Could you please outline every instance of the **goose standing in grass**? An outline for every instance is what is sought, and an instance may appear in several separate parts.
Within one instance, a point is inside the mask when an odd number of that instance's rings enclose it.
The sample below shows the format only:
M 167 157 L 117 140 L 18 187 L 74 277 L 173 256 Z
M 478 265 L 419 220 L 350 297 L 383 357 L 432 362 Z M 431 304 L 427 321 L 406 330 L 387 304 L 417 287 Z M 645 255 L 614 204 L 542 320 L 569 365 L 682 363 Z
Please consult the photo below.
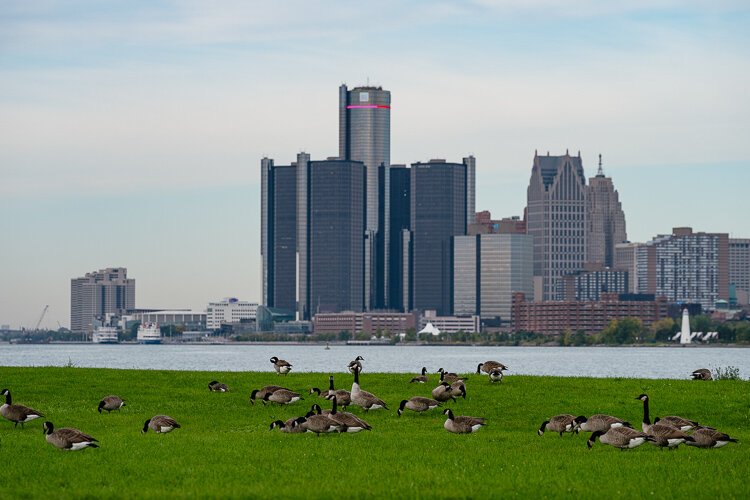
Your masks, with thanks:
M 150 429 L 157 433 L 167 433 L 173 430 L 182 427 L 173 418 L 165 415 L 157 415 L 145 421 L 143 428 L 141 432 L 145 434 Z
M 462 416 L 454 417 L 452 410 L 446 409 L 443 413 L 448 417 L 444 424 L 444 428 L 448 431 L 454 433 L 471 433 L 475 432 L 485 425 L 485 419 L 476 417 L 466 416 Z
M 673 449 L 683 443 L 694 441 L 694 438 L 683 431 L 677 428 L 668 425 L 664 425 L 656 423 L 650 427 L 648 434 L 653 438 L 652 444 L 659 447 Z
M 337 397 L 332 395 L 332 408 L 328 414 L 327 414 L 330 419 L 340 426 L 340 432 L 355 433 L 364 430 L 371 430 L 371 426 L 365 421 L 359 417 L 349 412 L 339 412 L 337 406 Z
M 595 431 L 605 432 L 611 428 L 616 427 L 633 427 L 630 423 L 619 418 L 613 416 L 602 414 L 596 414 L 589 417 L 579 416 L 574 419 L 575 431 L 577 434 L 581 431 L 588 432 L 597 432 Z
M 719 448 L 731 442 L 738 443 L 737 439 L 732 438 L 726 434 L 711 428 L 701 427 L 696 430 L 692 435 L 693 441 L 686 441 L 685 445 L 703 448 Z
M 277 374 L 282 374 L 287 375 L 291 370 L 293 365 L 286 361 L 275 356 L 270 358 L 270 362 L 272 363 Z
M 710 370 L 705 368 L 701 368 L 696 370 L 692 372 L 691 376 L 693 380 L 704 380 L 708 381 L 712 380 L 712 375 Z
M 546 431 L 558 432 L 561 437 L 564 432 L 572 432 L 576 429 L 575 416 L 570 414 L 561 414 L 552 417 L 548 420 L 544 420 L 538 430 L 538 435 L 543 436 Z
M 452 399 L 455 403 L 455 398 L 452 394 L 451 385 L 446 382 L 442 382 L 442 383 L 432 390 L 431 394 L 434 399 L 440 402 L 445 402 Z
M 270 393 L 266 393 L 261 401 L 265 404 L 265 402 L 273 402 L 282 405 L 290 404 L 298 401 L 303 399 L 300 394 L 295 392 L 284 389 L 280 389 Z
M 359 369 L 354 369 L 354 381 L 352 385 L 351 396 L 351 403 L 361 407 L 366 411 L 383 408 L 388 409 L 388 408 L 385 402 L 369 392 L 361 390 L 359 383 Z
M 43 425 L 44 432 L 46 441 L 59 449 L 70 451 L 77 451 L 89 447 L 96 448 L 100 447 L 96 443 L 98 440 L 89 435 L 83 433 L 77 429 L 69 428 L 61 428 L 55 431 L 54 426 L 51 422 L 47 421 Z
M 421 374 L 420 376 L 413 377 L 410 381 L 410 383 L 426 383 L 428 380 L 427 371 L 426 367 L 422 367 Z
M 444 381 L 452 384 L 453 382 L 463 381 L 463 379 L 456 374 L 451 372 L 446 372 L 442 367 L 438 369 L 438 373 L 440 373 L 440 382 Z
M 338 400 L 338 404 L 344 409 L 351 405 L 351 393 L 343 389 L 338 389 L 338 390 L 334 388 L 334 378 L 332 374 L 329 378 L 329 390 L 326 392 L 320 392 L 320 396 L 326 399 L 331 400 L 331 398 L 335 396 Z M 312 388 L 311 391 L 312 393 L 317 388 Z
M 479 363 L 477 367 L 476 374 L 479 375 L 483 371 L 488 374 L 494 370 L 507 371 L 510 369 L 507 366 L 499 362 L 495 361 L 487 361 L 483 363 Z
M 635 448 L 641 445 L 647 441 L 654 441 L 654 438 L 643 432 L 638 431 L 628 427 L 614 427 L 605 432 L 599 431 L 592 433 L 587 442 L 587 446 L 590 450 L 598 437 L 602 443 L 618 448 L 622 450 Z
M 402 400 L 397 413 L 399 417 L 402 415 L 404 409 L 408 409 L 415 412 L 420 413 L 442 406 L 440 402 L 436 400 L 424 397 L 415 396 L 407 400 Z
M 665 416 L 667 417 L 657 418 L 655 422 L 659 422 L 663 425 L 670 425 L 684 431 L 688 431 L 698 426 L 697 422 L 677 416 Z M 643 409 L 644 413 L 642 425 L 643 432 L 649 433 L 652 425 L 649 412 L 649 396 L 644 393 L 635 398 L 643 402 Z
M 104 397 L 100 402 L 97 409 L 101 414 L 103 409 L 109 413 L 114 410 L 120 411 L 121 407 L 126 406 L 126 402 L 119 397 L 119 396 L 112 395 Z
M 503 377 L 503 373 L 502 370 L 498 369 L 492 369 L 488 374 L 488 375 L 490 382 L 502 382 Z
M 209 382 L 208 387 L 209 391 L 214 392 L 228 392 L 229 390 L 228 386 L 227 385 L 214 380 L 214 381 Z
M 274 421 L 270 424 L 269 431 L 275 428 L 279 428 L 280 431 L 286 433 L 300 433 L 304 432 L 303 428 L 299 426 L 295 426 L 294 424 L 298 417 L 288 419 L 286 422 L 279 420 Z
M 363 357 L 358 355 L 356 358 L 347 365 L 349 372 L 353 374 L 355 369 L 359 370 L 361 373 L 362 369 L 362 365 L 361 361 L 365 360 L 364 359 Z
M 0 415 L 14 423 L 14 429 L 20 423 L 23 429 L 25 423 L 44 416 L 41 412 L 25 406 L 17 404 L 12 404 L 12 399 L 10 391 L 7 388 L 2 390 L 1 395 L 5 396 L 5 403 L 0 408 Z
M 250 395 L 250 401 L 252 405 L 256 399 L 257 399 L 262 401 L 268 393 L 270 394 L 279 390 L 283 390 L 290 391 L 290 389 L 281 386 L 269 385 L 257 390 L 253 390 Z

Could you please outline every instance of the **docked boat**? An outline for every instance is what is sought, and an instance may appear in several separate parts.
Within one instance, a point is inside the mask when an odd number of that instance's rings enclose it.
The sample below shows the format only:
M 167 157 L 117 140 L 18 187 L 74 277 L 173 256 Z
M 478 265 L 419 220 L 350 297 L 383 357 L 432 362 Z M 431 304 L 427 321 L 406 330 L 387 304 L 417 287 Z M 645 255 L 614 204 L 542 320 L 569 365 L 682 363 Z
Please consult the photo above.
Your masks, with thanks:
M 92 339 L 92 343 L 103 344 L 115 344 L 119 343 L 118 333 L 117 328 L 109 326 L 100 326 L 93 332 Z
M 155 323 L 142 323 L 139 327 L 137 334 L 137 342 L 141 344 L 160 344 L 162 340 L 159 326 Z

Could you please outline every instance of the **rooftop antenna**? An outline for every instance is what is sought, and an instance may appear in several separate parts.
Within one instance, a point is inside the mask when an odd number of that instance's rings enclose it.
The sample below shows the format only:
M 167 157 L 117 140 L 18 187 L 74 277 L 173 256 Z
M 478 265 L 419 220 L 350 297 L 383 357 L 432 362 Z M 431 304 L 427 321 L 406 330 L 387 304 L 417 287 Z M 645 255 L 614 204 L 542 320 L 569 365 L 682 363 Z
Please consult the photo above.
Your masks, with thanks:
M 602 156 L 603 155 L 599 154 L 599 159 L 597 176 L 600 177 L 604 177 L 602 165 Z

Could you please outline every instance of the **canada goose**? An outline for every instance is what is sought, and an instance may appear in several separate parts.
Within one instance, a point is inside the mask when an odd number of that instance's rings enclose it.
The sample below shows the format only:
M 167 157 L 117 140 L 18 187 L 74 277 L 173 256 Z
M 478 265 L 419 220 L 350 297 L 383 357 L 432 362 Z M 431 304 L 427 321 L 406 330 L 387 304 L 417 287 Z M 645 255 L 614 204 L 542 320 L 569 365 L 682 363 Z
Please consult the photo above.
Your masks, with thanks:
M 410 383 L 426 383 L 428 380 L 426 367 L 422 367 L 421 374 L 420 376 L 413 377 L 410 381 Z
M 641 445 L 647 441 L 654 441 L 654 438 L 643 432 L 638 431 L 628 427 L 614 427 L 605 432 L 599 431 L 595 431 L 589 438 L 587 442 L 587 446 L 590 450 L 598 437 L 602 443 L 618 448 L 622 450 L 636 447 Z
M 279 390 L 285 390 L 290 391 L 290 389 L 281 386 L 269 385 L 262 388 L 258 390 L 253 390 L 250 395 L 250 401 L 252 405 L 256 399 L 257 399 L 262 401 L 266 395 L 275 392 Z
M 451 386 L 447 382 L 443 382 L 432 390 L 431 394 L 434 399 L 440 402 L 445 402 L 449 400 L 455 401 L 455 397 L 452 395 Z
M 448 417 L 444 424 L 444 428 L 450 432 L 455 433 L 471 433 L 475 432 L 485 425 L 485 418 L 480 418 L 468 416 L 462 416 L 454 417 L 452 410 L 447 409 L 442 413 Z
M 229 390 L 227 385 L 214 380 L 209 383 L 208 386 L 209 391 L 214 392 L 228 392 Z
M 277 374 L 282 374 L 287 375 L 291 370 L 293 365 L 285 360 L 281 359 L 275 356 L 270 358 L 270 362 L 273 363 L 274 368 Z
M 355 368 L 359 370 L 361 373 L 362 369 L 362 365 L 361 361 L 365 360 L 364 359 L 363 357 L 358 355 L 356 358 L 347 365 L 349 372 L 353 374 Z
M 667 447 L 671 449 L 675 448 L 685 442 L 695 441 L 693 437 L 688 435 L 683 431 L 677 428 L 668 425 L 656 424 L 656 423 L 650 427 L 649 435 L 653 438 L 652 444 L 662 448 Z
M 277 403 L 281 405 L 290 404 L 303 399 L 300 394 L 295 392 L 284 389 L 280 389 L 271 393 L 266 393 L 262 401 L 263 401 L 265 405 L 265 401 Z
M 506 371 L 510 369 L 507 366 L 499 362 L 495 361 L 488 361 L 481 363 L 477 366 L 476 374 L 480 374 L 481 370 L 488 374 L 493 370 L 497 369 L 501 371 Z
M 103 398 L 100 402 L 97 409 L 99 413 L 102 413 L 102 410 L 105 410 L 109 413 L 114 410 L 119 410 L 126 405 L 125 401 L 119 397 L 114 395 L 110 395 Z
M 726 434 L 710 428 L 702 427 L 696 430 L 692 435 L 693 441 L 688 441 L 684 444 L 691 446 L 694 446 L 704 448 L 719 448 L 726 445 L 730 442 L 737 443 L 737 439 L 732 438 Z
M 359 385 L 359 370 L 355 367 L 354 374 L 354 381 L 352 385 L 351 396 L 351 403 L 361 407 L 366 411 L 383 408 L 388 409 L 386 403 L 371 393 L 366 391 L 362 391 Z
M 694 381 L 695 380 L 705 380 L 709 381 L 712 380 L 712 376 L 711 371 L 705 368 L 694 370 L 691 375 Z
M 51 422 L 47 421 L 43 425 L 44 432 L 46 441 L 56 447 L 60 449 L 71 451 L 75 451 L 83 449 L 87 447 L 97 448 L 99 447 L 96 443 L 98 440 L 76 429 L 70 428 L 61 428 L 55 431 L 54 426 Z
M 334 396 L 338 399 L 338 402 L 343 409 L 346 409 L 351 403 L 351 395 L 349 391 L 342 389 L 338 389 L 338 390 L 334 388 L 334 378 L 332 374 L 329 378 L 329 390 L 326 392 L 321 392 L 320 395 L 322 397 L 329 400 Z
M 402 400 L 397 413 L 399 417 L 402 415 L 404 409 L 408 409 L 420 413 L 443 405 L 437 400 L 418 396 L 414 396 L 408 400 Z
M 697 422 L 677 416 L 667 416 L 655 420 L 663 425 L 670 425 L 684 431 L 688 431 L 698 426 Z M 649 415 L 649 396 L 646 394 L 642 394 L 635 398 L 636 399 L 643 401 L 644 415 L 643 417 L 642 428 L 644 432 L 649 433 L 652 426 Z
M 326 415 L 307 415 L 309 416 L 301 417 L 293 422 L 293 428 L 298 427 L 302 429 L 302 432 L 309 432 L 317 434 L 334 432 L 338 431 L 340 426 L 337 424 Z
M 572 432 L 576 429 L 575 416 L 570 414 L 561 414 L 552 417 L 548 420 L 545 420 L 540 426 L 538 430 L 538 435 L 543 436 L 546 431 L 558 432 L 561 437 L 564 432 Z
M 12 403 L 11 392 L 7 389 L 3 389 L 0 395 L 5 395 L 5 403 L 0 408 L 0 415 L 14 423 L 14 429 L 20 423 L 23 429 L 25 423 L 44 416 L 41 412 L 25 406 Z
M 173 418 L 165 415 L 157 415 L 145 421 L 143 428 L 141 432 L 145 434 L 150 429 L 157 433 L 166 433 L 170 432 L 174 429 L 182 427 Z
M 305 431 L 299 426 L 295 426 L 294 424 L 297 418 L 292 418 L 284 422 L 280 420 L 276 420 L 270 424 L 269 431 L 275 428 L 279 428 L 280 431 L 286 433 L 301 433 Z
M 490 382 L 502 382 L 503 376 L 502 370 L 498 369 L 492 369 L 488 374 L 488 375 Z
M 457 374 L 450 372 L 446 372 L 443 368 L 439 368 L 438 373 L 440 373 L 440 381 L 442 382 L 444 381 L 449 383 L 453 383 L 459 381 L 464 381 Z
M 461 380 L 454 382 L 450 385 L 450 392 L 452 396 L 456 398 L 461 397 L 465 399 L 466 397 L 466 388 L 464 382 Z
M 596 414 L 589 417 L 579 416 L 574 419 L 575 431 L 577 434 L 581 431 L 588 432 L 594 432 L 598 431 L 605 432 L 611 428 L 616 427 L 632 427 L 630 423 L 613 416 L 602 414 Z
M 332 404 L 332 408 L 328 414 L 328 417 L 340 426 L 340 432 L 355 433 L 364 430 L 371 430 L 371 426 L 365 421 L 352 413 L 346 412 L 339 412 L 337 408 L 337 396 L 331 396 Z

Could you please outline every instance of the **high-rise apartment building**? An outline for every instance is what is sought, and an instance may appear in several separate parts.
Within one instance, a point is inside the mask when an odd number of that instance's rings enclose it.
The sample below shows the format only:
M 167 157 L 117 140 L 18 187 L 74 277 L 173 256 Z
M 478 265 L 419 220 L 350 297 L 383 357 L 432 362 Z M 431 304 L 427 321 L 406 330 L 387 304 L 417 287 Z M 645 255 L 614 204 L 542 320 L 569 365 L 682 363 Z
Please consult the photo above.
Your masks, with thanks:
M 744 305 L 750 303 L 750 239 L 739 239 L 729 238 L 729 277 L 730 285 L 733 285 L 737 302 Z
M 339 159 L 362 162 L 366 169 L 366 199 L 365 276 L 365 304 L 367 309 L 386 306 L 389 273 L 388 269 L 390 244 L 389 218 L 390 166 L 390 117 L 391 99 L 390 92 L 379 87 L 371 86 L 356 87 L 350 90 L 345 84 L 339 87 Z
M 629 286 L 629 271 L 601 267 L 599 264 L 586 264 L 586 270 L 562 277 L 557 282 L 557 301 L 599 301 L 604 293 L 626 294 L 630 293 Z M 598 269 L 593 269 L 598 266 Z
M 263 158 L 261 162 L 261 250 L 263 271 L 262 280 L 262 303 L 267 306 L 292 311 L 296 310 L 297 276 L 297 169 L 296 163 L 289 165 L 274 165 L 273 159 Z
M 458 316 L 463 315 L 479 315 L 485 324 L 497 326 L 501 322 L 511 322 L 513 293 L 519 292 L 530 295 L 533 293 L 533 238 L 527 234 L 517 233 L 506 234 L 483 234 L 453 237 L 453 260 L 453 314 Z
M 690 227 L 674 228 L 671 235 L 659 235 L 651 241 L 637 248 L 638 293 L 648 293 L 666 297 L 669 302 L 698 303 L 705 309 L 713 310 L 717 300 L 729 300 L 729 239 L 726 233 L 694 233 Z
M 600 264 L 606 267 L 613 267 L 614 261 L 615 245 L 627 241 L 625 218 L 619 199 L 618 193 L 615 189 L 611 178 L 604 175 L 601 162 L 601 155 L 599 155 L 599 167 L 597 175 L 589 179 L 588 194 L 588 231 L 587 240 L 588 248 L 587 261 L 591 263 Z
M 468 162 L 465 158 L 463 163 L 448 163 L 444 160 L 431 160 L 426 163 L 415 163 L 411 165 L 411 240 L 412 250 L 411 303 L 413 308 L 421 310 L 436 310 L 439 316 L 451 315 L 453 298 L 452 265 L 452 237 L 466 234 L 467 227 L 468 169 Z
M 362 311 L 364 307 L 365 217 L 365 202 L 366 168 L 361 162 L 332 159 L 321 161 L 310 161 L 308 154 L 300 153 L 297 158 L 298 266 L 298 311 L 300 319 L 309 319 L 318 312 Z
M 588 210 L 586 181 L 580 156 L 571 156 L 567 153 L 562 156 L 540 156 L 535 153 L 530 182 L 527 192 L 527 231 L 534 239 L 534 252 L 535 300 L 555 300 L 556 282 L 562 276 L 580 271 L 586 261 L 587 253 Z
M 86 333 L 92 331 L 96 322 L 104 320 L 107 314 L 122 316 L 128 311 L 135 308 L 135 279 L 127 279 L 127 268 L 107 268 L 96 272 L 86 273 L 84 277 L 71 279 L 71 330 L 76 333 Z
M 628 288 L 627 292 L 633 294 L 638 292 L 638 269 L 637 248 L 643 245 L 642 243 L 621 243 L 615 245 L 614 261 L 613 268 L 626 271 L 628 272 Z

